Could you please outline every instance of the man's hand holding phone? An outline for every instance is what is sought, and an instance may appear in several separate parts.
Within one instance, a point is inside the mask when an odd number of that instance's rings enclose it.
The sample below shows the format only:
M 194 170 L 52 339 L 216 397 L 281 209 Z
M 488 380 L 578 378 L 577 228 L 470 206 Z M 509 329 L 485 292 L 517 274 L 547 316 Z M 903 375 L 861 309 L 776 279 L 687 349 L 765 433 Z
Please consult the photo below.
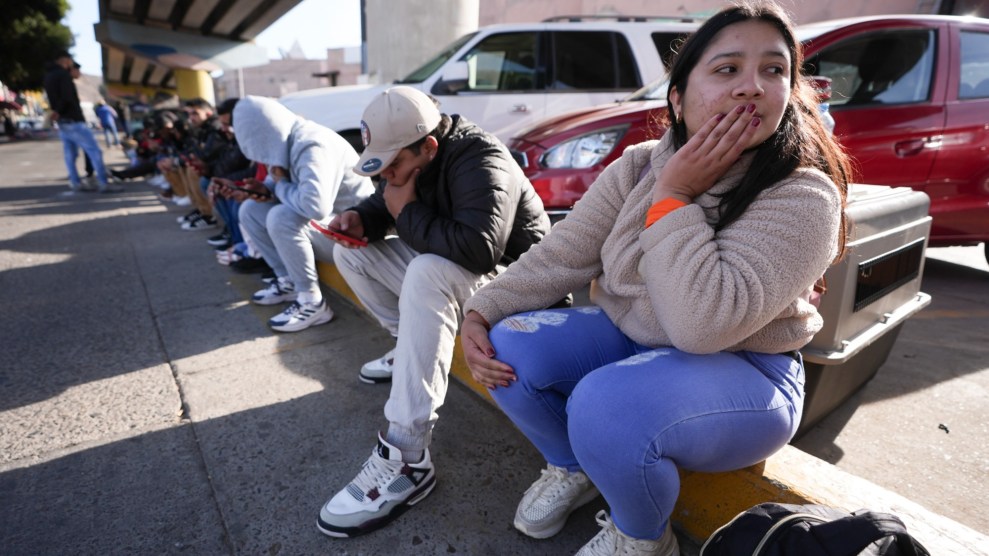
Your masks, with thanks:
M 260 182 L 251 178 L 235 181 L 222 178 L 215 178 L 213 179 L 221 184 L 221 191 L 224 195 L 237 201 L 242 202 L 248 199 L 252 199 L 258 202 L 268 202 L 272 200 L 271 192 Z
M 325 226 L 314 220 L 310 220 L 310 225 L 331 239 L 344 246 L 350 248 L 366 247 L 368 243 L 364 233 L 363 224 L 359 214 L 354 211 L 346 211 L 335 217 Z

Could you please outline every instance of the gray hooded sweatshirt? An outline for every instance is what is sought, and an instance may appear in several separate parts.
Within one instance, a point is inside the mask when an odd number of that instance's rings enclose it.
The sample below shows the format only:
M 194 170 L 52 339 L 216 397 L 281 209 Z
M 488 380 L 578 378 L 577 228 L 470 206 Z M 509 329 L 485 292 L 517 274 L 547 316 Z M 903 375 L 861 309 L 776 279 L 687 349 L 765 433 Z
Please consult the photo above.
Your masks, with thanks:
M 324 221 L 358 203 L 375 191 L 371 180 L 352 172 L 360 157 L 348 142 L 332 130 L 298 116 L 272 98 L 246 96 L 237 103 L 233 113 L 233 123 L 240 148 L 246 158 L 269 166 L 269 175 L 265 183 L 279 201 L 303 217 Z M 279 166 L 288 170 L 289 177 L 276 183 L 270 174 L 271 166 Z

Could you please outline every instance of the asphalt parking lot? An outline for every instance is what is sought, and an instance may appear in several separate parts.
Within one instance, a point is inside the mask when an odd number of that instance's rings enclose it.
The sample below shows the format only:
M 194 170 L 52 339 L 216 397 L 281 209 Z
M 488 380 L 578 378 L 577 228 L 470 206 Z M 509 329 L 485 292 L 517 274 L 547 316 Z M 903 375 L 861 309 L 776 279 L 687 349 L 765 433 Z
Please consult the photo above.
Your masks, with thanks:
M 259 284 L 256 277 L 234 274 L 216 263 L 202 231 L 181 231 L 174 219 L 184 211 L 163 205 L 145 183 L 129 182 L 123 195 L 63 199 L 65 172 L 57 139 L 0 144 L 0 338 L 0 550 L 0 554 L 571 554 L 597 531 L 593 516 L 604 505 L 600 499 L 576 513 L 561 534 L 545 542 L 524 538 L 513 530 L 510 518 L 520 495 L 542 468 L 538 455 L 504 417 L 463 386 L 453 385 L 433 442 L 439 477 L 437 490 L 419 506 L 383 531 L 354 540 L 330 540 L 315 531 L 315 514 L 323 500 L 352 478 L 372 447 L 388 389 L 361 384 L 355 376 L 361 363 L 389 349 L 388 338 L 371 320 L 339 298 L 334 298 L 335 322 L 296 334 L 272 335 L 264 321 L 278 309 L 252 306 L 244 300 Z M 989 492 L 989 368 L 989 267 L 980 246 L 929 250 L 921 287 L 934 301 L 906 323 L 888 360 L 873 380 L 798 441 L 796 447 L 983 533 L 989 532 L 984 504 Z M 112 152 L 107 162 L 124 164 L 123 154 Z

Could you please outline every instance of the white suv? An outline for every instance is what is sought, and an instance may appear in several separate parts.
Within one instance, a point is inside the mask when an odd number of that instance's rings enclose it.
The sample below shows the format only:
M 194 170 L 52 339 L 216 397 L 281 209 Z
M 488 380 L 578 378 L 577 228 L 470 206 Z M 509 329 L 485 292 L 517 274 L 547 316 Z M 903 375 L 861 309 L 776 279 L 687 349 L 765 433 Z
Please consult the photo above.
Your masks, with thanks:
M 539 120 L 572 109 L 593 106 L 613 101 L 666 74 L 664 62 L 680 38 L 696 30 L 701 22 L 688 18 L 592 16 L 555 18 L 539 23 L 503 24 L 486 27 L 462 37 L 397 83 L 414 86 L 436 97 L 444 114 L 461 114 L 506 141 L 518 130 Z M 360 119 L 365 107 L 376 94 L 391 85 L 359 85 L 308 90 L 282 96 L 281 102 L 296 113 L 336 131 L 361 150 Z

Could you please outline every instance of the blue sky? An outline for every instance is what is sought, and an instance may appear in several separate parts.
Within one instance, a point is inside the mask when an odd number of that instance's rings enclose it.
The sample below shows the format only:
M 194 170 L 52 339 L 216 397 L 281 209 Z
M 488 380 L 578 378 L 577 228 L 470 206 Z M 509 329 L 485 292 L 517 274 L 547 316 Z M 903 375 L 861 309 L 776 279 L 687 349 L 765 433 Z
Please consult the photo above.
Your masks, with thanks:
M 360 0 L 304 0 L 256 38 L 256 43 L 269 49 L 269 58 L 279 58 L 279 49 L 289 51 L 294 41 L 298 40 L 307 58 L 324 58 L 326 49 L 360 45 Z M 94 36 L 93 26 L 99 19 L 99 0 L 70 0 L 71 9 L 64 21 L 75 35 L 76 45 L 70 50 L 86 75 L 102 75 L 101 49 Z

